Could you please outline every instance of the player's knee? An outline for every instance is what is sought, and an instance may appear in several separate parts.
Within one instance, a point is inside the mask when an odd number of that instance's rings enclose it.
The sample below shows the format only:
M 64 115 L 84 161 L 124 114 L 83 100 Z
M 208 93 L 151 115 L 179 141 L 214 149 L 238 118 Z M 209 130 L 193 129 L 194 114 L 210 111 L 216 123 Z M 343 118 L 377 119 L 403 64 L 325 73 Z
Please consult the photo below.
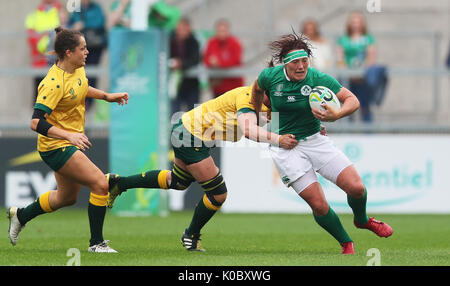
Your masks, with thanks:
M 205 206 L 209 209 L 214 211 L 218 211 L 222 206 L 226 199 L 226 193 L 218 195 L 214 195 L 210 193 L 205 193 L 205 194 L 203 197 L 203 202 Z
M 329 209 L 329 206 L 326 200 L 322 200 L 316 200 L 311 202 L 310 205 L 314 214 L 317 216 L 322 216 L 327 214 Z
M 100 177 L 93 183 L 89 186 L 88 186 L 92 192 L 98 195 L 103 195 L 101 196 L 107 195 L 109 190 L 109 186 L 108 182 L 104 176 Z
M 209 180 L 204 182 L 199 182 L 199 183 L 206 193 L 209 193 L 214 195 L 218 195 L 225 194 L 227 191 L 226 187 L 225 182 L 221 173 L 219 172 L 216 176 Z
M 225 192 L 225 193 L 217 195 L 212 195 L 215 201 L 221 204 L 222 205 L 226 200 L 227 196 L 227 192 Z
M 227 197 L 227 190 L 226 185 L 222 176 L 220 172 L 213 178 L 205 182 L 200 183 L 205 192 L 205 197 L 203 198 L 207 198 L 211 203 L 213 205 L 218 208 L 220 208 L 225 201 Z
M 184 190 L 188 188 L 192 182 L 196 181 L 195 180 L 192 175 L 175 164 L 172 170 L 172 171 L 168 173 L 168 180 L 169 188 L 171 189 L 180 190 Z
M 362 181 L 363 180 L 357 180 L 353 182 L 352 182 L 349 187 L 347 191 L 347 193 L 350 197 L 358 199 L 363 197 L 365 192 L 365 187 Z

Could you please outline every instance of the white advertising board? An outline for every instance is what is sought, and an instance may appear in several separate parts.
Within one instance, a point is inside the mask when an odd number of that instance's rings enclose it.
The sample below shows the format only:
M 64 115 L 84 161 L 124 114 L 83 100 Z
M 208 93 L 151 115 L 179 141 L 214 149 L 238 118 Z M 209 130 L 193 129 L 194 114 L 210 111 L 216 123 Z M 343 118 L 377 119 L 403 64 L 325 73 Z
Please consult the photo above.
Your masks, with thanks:
M 450 188 L 449 184 L 450 172 L 450 135 L 405 135 L 369 134 L 367 135 L 330 135 L 331 139 L 339 149 L 343 151 L 354 164 L 368 191 L 367 214 L 374 213 L 450 213 Z M 221 209 L 225 212 L 266 212 L 311 213 L 310 207 L 290 188 L 286 188 L 279 177 L 268 150 L 267 144 L 255 143 L 244 139 L 237 143 L 231 143 L 222 148 L 221 170 L 227 184 L 228 194 L 227 201 Z M 330 205 L 338 212 L 352 212 L 347 203 L 346 193 L 319 175 L 319 180 L 324 190 L 325 195 Z

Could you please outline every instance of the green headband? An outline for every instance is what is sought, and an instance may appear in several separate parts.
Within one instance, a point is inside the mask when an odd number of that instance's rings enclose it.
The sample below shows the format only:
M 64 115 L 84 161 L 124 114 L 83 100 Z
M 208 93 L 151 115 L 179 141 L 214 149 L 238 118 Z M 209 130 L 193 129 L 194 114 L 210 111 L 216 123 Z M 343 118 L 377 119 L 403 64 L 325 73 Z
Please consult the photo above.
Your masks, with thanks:
M 292 61 L 301 58 L 308 57 L 308 55 L 306 51 L 302 49 L 300 50 L 296 50 L 289 53 L 283 58 L 283 64 L 287 64 Z

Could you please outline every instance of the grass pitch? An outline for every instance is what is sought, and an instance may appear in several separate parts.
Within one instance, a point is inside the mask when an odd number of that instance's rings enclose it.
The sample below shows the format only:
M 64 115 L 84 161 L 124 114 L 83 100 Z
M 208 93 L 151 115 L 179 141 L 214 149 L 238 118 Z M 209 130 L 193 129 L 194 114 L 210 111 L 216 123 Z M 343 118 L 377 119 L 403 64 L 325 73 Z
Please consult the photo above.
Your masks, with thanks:
M 365 266 L 373 256 L 367 256 L 369 248 L 379 249 L 379 261 L 382 266 L 450 266 L 450 215 L 376 215 L 375 218 L 389 223 L 394 228 L 394 234 L 389 238 L 380 238 L 369 231 L 356 229 L 352 224 L 353 216 L 348 214 L 340 214 L 341 221 L 355 243 L 356 255 L 340 255 L 341 247 L 332 237 L 317 225 L 311 214 L 216 214 L 202 231 L 202 245 L 207 251 L 203 253 L 185 251 L 181 244 L 180 236 L 189 223 L 193 212 L 172 212 L 166 217 L 118 217 L 107 213 L 104 230 L 105 239 L 111 240 L 110 244 L 120 254 L 93 254 L 87 252 L 89 236 L 87 210 L 68 208 L 49 214 L 43 215 L 30 222 L 22 232 L 17 246 L 12 247 L 7 236 L 8 222 L 3 208 L 0 220 L 0 229 L 3 234 L 0 238 L 0 265 L 51 266 L 65 266 L 72 256 L 67 256 L 69 248 L 80 249 L 80 266 L 328 266 Z

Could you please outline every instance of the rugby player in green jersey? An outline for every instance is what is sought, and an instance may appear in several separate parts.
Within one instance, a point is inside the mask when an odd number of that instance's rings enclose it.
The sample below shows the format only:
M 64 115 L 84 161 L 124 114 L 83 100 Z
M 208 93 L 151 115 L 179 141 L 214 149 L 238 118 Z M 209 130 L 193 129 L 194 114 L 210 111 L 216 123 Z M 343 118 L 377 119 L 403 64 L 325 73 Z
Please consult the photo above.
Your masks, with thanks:
M 308 203 L 312 210 L 315 221 L 335 238 L 342 245 L 342 254 L 354 254 L 354 248 L 353 241 L 343 227 L 338 216 L 328 204 L 317 178 L 316 172 L 335 184 L 347 194 L 347 201 L 354 214 L 354 223 L 357 228 L 369 229 L 381 237 L 389 237 L 393 232 L 392 228 L 387 224 L 368 217 L 366 213 L 367 191 L 360 176 L 353 165 L 343 152 L 336 148 L 328 136 L 319 136 L 321 121 L 331 122 L 351 114 L 359 108 L 359 102 L 355 95 L 332 77 L 309 66 L 309 57 L 311 53 L 311 47 L 304 37 L 293 33 L 282 37 L 270 44 L 273 55 L 270 66 L 262 71 L 253 85 L 252 100 L 256 114 L 260 112 L 265 93 L 269 95 L 272 112 L 278 112 L 278 117 L 273 116 L 271 131 L 277 134 L 293 134 L 299 142 L 293 149 L 288 150 L 271 145 L 270 149 L 272 157 L 282 180 L 285 185 L 294 189 L 298 195 Z M 309 104 L 309 93 L 315 86 L 325 86 L 334 92 L 342 104 L 341 109 L 336 110 L 323 104 L 324 110 L 312 109 Z M 279 122 L 273 122 L 276 117 Z M 274 63 L 281 64 L 274 67 Z

